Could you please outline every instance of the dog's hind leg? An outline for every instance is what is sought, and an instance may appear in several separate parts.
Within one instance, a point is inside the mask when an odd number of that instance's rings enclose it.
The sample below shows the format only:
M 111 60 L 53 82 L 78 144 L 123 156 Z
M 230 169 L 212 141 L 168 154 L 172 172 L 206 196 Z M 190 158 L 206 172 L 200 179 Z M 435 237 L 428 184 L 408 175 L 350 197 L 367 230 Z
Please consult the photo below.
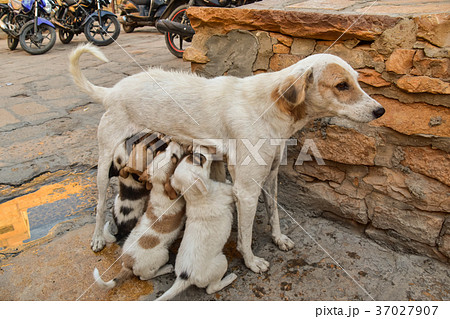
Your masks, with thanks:
M 107 190 L 109 183 L 109 172 L 110 166 L 112 162 L 113 152 L 107 154 L 103 153 L 99 158 L 98 164 L 97 179 L 98 198 L 98 202 L 96 212 L 96 224 L 94 232 L 91 243 L 91 247 L 94 252 L 97 252 L 101 250 L 105 247 L 106 241 L 103 233 L 103 229 L 105 224 L 106 212 L 106 200 Z
M 212 294 L 221 290 L 232 283 L 237 277 L 234 273 L 232 273 L 223 278 L 223 277 L 226 272 L 228 267 L 228 263 L 226 258 L 223 254 L 219 254 L 211 261 L 211 265 L 208 270 L 212 273 L 206 275 L 207 278 L 212 278 L 212 281 L 208 285 L 206 289 L 207 294 Z

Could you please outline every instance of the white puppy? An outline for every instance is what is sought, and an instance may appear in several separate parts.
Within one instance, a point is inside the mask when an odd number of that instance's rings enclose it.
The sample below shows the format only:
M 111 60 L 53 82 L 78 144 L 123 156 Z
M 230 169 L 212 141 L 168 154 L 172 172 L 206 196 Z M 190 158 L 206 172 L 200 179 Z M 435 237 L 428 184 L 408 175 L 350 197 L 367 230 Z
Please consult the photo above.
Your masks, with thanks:
M 231 231 L 233 206 L 233 194 L 231 185 L 214 181 L 209 178 L 211 162 L 203 154 L 195 153 L 185 157 L 180 163 L 171 179 L 171 183 L 174 189 L 182 193 L 186 201 L 186 212 L 187 220 L 184 235 L 177 256 L 175 266 L 176 279 L 172 287 L 157 300 L 167 300 L 171 299 L 191 285 L 202 288 L 206 287 L 206 293 L 211 294 L 217 292 L 233 282 L 238 277 L 232 273 L 223 278 L 228 266 L 227 260 L 222 251 Z
M 105 283 L 101 278 L 96 267 L 94 271 L 94 278 L 99 286 L 110 289 L 121 283 L 134 274 L 142 280 L 147 280 L 173 271 L 173 266 L 167 263 L 169 259 L 169 247 L 178 236 L 185 222 L 185 202 L 183 198 L 178 196 L 171 186 L 169 179 L 182 155 L 182 148 L 175 142 L 170 142 L 165 151 L 158 153 L 149 168 L 149 174 L 153 187 L 151 191 L 149 204 L 146 212 L 141 218 L 126 240 L 123 249 L 123 255 L 122 270 L 115 279 Z

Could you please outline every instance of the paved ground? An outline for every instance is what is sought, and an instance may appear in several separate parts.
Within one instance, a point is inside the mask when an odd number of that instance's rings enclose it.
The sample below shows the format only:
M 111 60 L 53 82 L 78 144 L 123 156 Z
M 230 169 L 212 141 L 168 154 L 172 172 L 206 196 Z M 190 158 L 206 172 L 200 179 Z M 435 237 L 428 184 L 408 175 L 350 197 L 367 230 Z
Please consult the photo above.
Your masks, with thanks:
M 0 251 L 0 300 L 151 300 L 167 289 L 173 280 L 172 274 L 147 283 L 136 278 L 109 292 L 105 292 L 92 285 L 92 269 L 97 266 L 102 273 L 120 256 L 119 246 L 113 245 L 96 254 L 89 249 L 89 242 L 93 230 L 95 197 L 96 127 L 103 112 L 102 106 L 95 104 L 75 87 L 67 73 L 67 56 L 72 48 L 85 40 L 81 36 L 71 44 L 63 45 L 58 41 L 54 48 L 45 55 L 31 56 L 20 49 L 10 53 L 3 38 L 0 42 L 0 59 L 2 63 L 0 82 L 0 221 L 0 245 L 19 243 L 24 239 L 27 243 L 16 248 Z M 287 253 L 280 251 L 271 243 L 264 209 L 259 208 L 254 233 L 254 251 L 271 262 L 269 273 L 256 275 L 245 267 L 236 248 L 236 234 L 234 230 L 225 250 L 230 264 L 229 270 L 237 274 L 238 278 L 232 286 L 212 296 L 207 296 L 203 290 L 192 288 L 178 298 L 184 300 L 372 300 L 450 300 L 450 267 L 428 258 L 398 253 L 382 247 L 362 235 L 358 228 L 314 216 L 296 195 L 300 187 L 293 181 L 287 180 L 281 172 L 279 202 L 292 214 L 295 222 L 284 212 L 280 211 L 282 228 L 295 241 L 296 249 Z M 162 36 L 149 29 L 139 29 L 137 33 L 120 35 L 118 42 L 144 67 L 153 66 L 189 70 L 189 65 L 173 57 L 166 49 Z M 104 64 L 88 56 L 82 58 L 84 72 L 95 84 L 109 86 L 126 76 L 141 70 L 118 45 L 111 45 L 102 49 L 112 62 Z M 4 236 L 7 222 L 12 222 L 17 232 L 16 237 L 7 240 Z M 113 278 L 120 268 L 120 260 L 104 275 L 106 279 Z

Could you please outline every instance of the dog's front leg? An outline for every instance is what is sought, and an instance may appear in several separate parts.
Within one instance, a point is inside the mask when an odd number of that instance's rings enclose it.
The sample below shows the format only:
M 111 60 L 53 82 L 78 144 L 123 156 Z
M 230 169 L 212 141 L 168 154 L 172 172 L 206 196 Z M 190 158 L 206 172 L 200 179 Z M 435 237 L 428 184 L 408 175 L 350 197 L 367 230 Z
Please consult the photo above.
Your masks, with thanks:
M 254 255 L 251 248 L 253 223 L 256 213 L 258 199 L 261 189 L 257 183 L 258 181 L 242 181 L 242 179 L 247 179 L 249 175 L 248 172 L 239 172 L 236 177 L 233 189 L 238 215 L 238 236 L 237 249 L 243 256 L 246 266 L 256 273 L 259 273 L 267 271 L 269 267 L 269 263 L 264 259 Z
M 291 249 L 295 246 L 292 240 L 285 235 L 281 233 L 277 203 L 277 178 L 278 176 L 279 160 L 278 163 L 274 163 L 271 171 L 264 184 L 263 189 L 263 193 L 266 210 L 268 214 L 271 227 L 272 235 L 272 240 L 281 250 L 286 251 Z

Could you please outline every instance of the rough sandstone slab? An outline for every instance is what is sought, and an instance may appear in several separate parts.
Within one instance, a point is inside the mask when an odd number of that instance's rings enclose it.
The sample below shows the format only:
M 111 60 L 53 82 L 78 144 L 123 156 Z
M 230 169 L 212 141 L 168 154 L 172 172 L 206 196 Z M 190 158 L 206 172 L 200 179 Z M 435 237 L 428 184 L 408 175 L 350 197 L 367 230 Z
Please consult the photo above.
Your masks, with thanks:
M 431 246 L 435 246 L 444 221 L 444 214 L 430 213 L 417 210 L 411 207 L 407 207 L 404 203 L 398 202 L 389 197 L 373 193 L 366 200 L 368 206 L 369 216 L 374 227 L 381 229 L 393 229 L 398 233 L 406 237 Z
M 273 71 L 278 71 L 292 65 L 301 60 L 301 57 L 295 55 L 287 54 L 274 54 L 270 60 L 270 69 Z
M 443 80 L 450 78 L 450 59 L 446 58 L 430 58 L 426 56 L 422 50 L 419 50 L 415 55 L 413 61 L 414 69 L 410 71 L 412 75 L 421 75 L 438 78 L 445 79 Z
M 187 47 L 183 55 L 183 60 L 187 62 L 192 62 L 201 64 L 205 64 L 211 60 L 199 50 L 198 49 L 191 47 Z
M 413 20 L 409 19 L 403 19 L 399 22 L 393 27 L 384 31 L 374 42 L 372 45 L 372 47 L 382 54 L 387 55 L 391 54 L 394 50 L 398 48 L 409 49 L 413 48 L 416 41 L 416 35 L 417 27 Z
M 298 55 L 305 57 L 313 53 L 315 48 L 316 42 L 315 40 L 311 39 L 294 38 L 293 42 L 291 46 L 291 54 Z
M 319 131 L 306 133 L 304 138 L 313 139 L 320 153 L 324 159 L 346 164 L 369 165 L 373 165 L 376 152 L 376 146 L 375 139 L 365 135 L 355 130 L 332 125 L 327 127 L 325 140 L 323 139 Z
M 371 167 L 367 176 L 361 180 L 370 185 L 378 192 L 388 196 L 392 199 L 402 203 L 408 206 L 413 206 L 420 210 L 434 212 L 446 212 L 450 211 L 450 199 L 447 194 L 450 192 L 450 187 L 436 180 L 413 172 L 405 173 L 398 170 L 381 167 Z
M 450 94 L 450 84 L 443 81 L 439 79 L 427 77 L 428 76 L 416 76 L 406 75 L 397 80 L 396 84 L 399 88 L 411 93 L 422 93 L 427 92 L 425 93 L 442 94 Z
M 370 123 L 371 126 L 383 126 L 391 128 L 401 133 L 409 135 L 417 134 L 430 135 L 445 137 L 450 137 L 450 109 L 445 107 L 434 106 L 424 103 L 402 103 L 394 99 L 390 99 L 380 95 L 374 95 L 373 97 L 386 109 L 386 113 L 380 118 Z M 441 124 L 435 125 L 430 125 L 431 120 L 439 118 Z
M 291 46 L 293 42 L 293 38 L 289 36 L 284 35 L 279 33 L 270 32 L 270 36 L 274 38 L 279 42 L 289 47 Z
M 324 13 L 320 13 L 274 10 L 262 10 L 238 8 L 222 8 L 190 7 L 188 13 L 192 27 L 197 31 L 203 28 L 207 28 L 222 29 L 226 32 L 236 29 L 249 30 L 263 30 L 273 32 L 281 33 L 288 36 L 329 40 L 333 40 L 344 34 L 342 40 L 355 38 L 363 40 L 373 40 L 385 30 L 394 26 L 401 18 L 378 15 L 339 15 Z M 348 28 L 348 32 L 344 33 Z
M 438 180 L 446 185 L 450 186 L 450 155 L 446 152 L 428 147 L 403 147 L 404 159 L 401 164 L 408 167 L 412 170 L 416 172 Z
M 366 68 L 362 69 L 358 69 L 359 77 L 358 79 L 359 81 L 375 87 L 382 87 L 391 85 L 391 83 L 387 81 L 382 78 L 380 73 L 375 70 Z
M 428 15 L 417 17 L 414 19 L 418 27 L 417 36 L 426 40 L 437 46 L 442 47 L 450 47 L 450 13 L 443 13 L 441 14 Z
M 288 46 L 278 43 L 280 44 L 277 44 L 273 45 L 273 53 L 278 54 L 288 54 L 290 52 L 290 48 Z
M 268 70 L 269 66 L 270 59 L 273 55 L 271 38 L 268 32 L 262 31 L 256 31 L 252 33 L 256 36 L 259 46 L 257 57 L 255 62 L 253 66 L 253 71 L 260 70 Z
M 409 70 L 413 67 L 413 58 L 415 54 L 415 50 L 411 49 L 395 49 L 386 62 L 386 71 L 390 71 L 399 74 L 408 74 Z
M 364 59 L 364 51 L 355 49 L 350 49 L 342 43 L 338 43 L 332 44 L 335 42 L 329 41 L 318 41 L 315 48 L 316 53 L 326 53 L 336 55 L 343 59 L 348 63 L 355 69 L 362 68 L 366 66 Z

